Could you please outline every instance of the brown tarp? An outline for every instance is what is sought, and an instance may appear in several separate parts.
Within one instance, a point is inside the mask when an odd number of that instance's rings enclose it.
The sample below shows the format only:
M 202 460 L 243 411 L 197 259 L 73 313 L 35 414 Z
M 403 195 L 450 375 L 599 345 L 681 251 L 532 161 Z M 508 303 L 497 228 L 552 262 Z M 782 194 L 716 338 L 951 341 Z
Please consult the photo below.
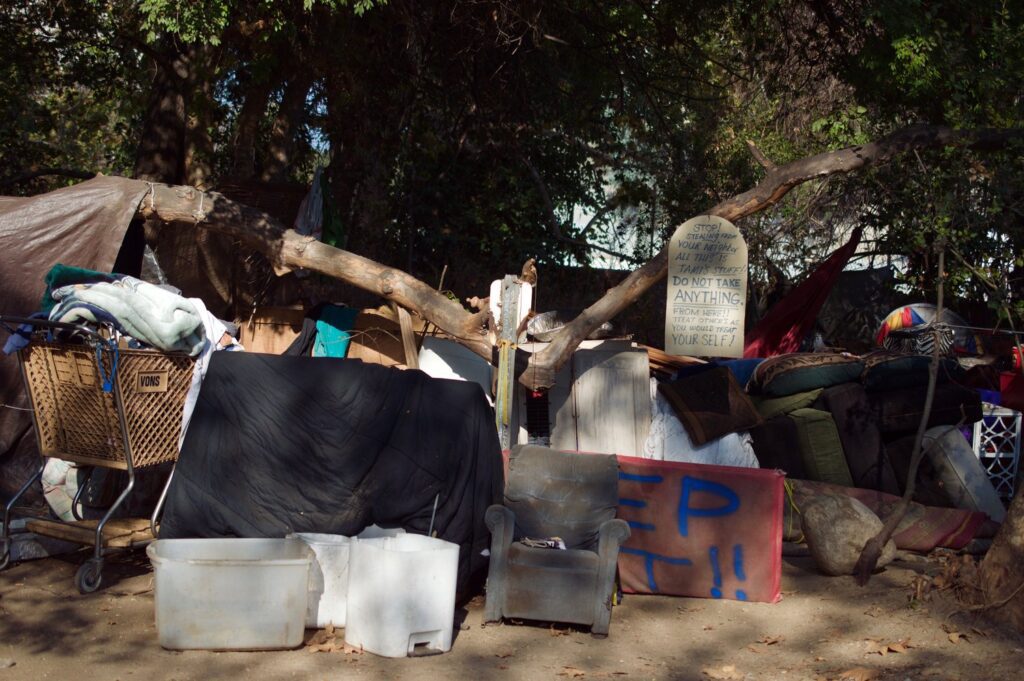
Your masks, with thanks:
M 38 309 L 45 288 L 44 276 L 56 263 L 111 272 L 130 223 L 140 202 L 150 189 L 145 182 L 117 177 L 98 177 L 76 185 L 33 197 L 0 197 L 0 314 L 26 316 Z M 0 442 L 0 500 L 9 498 L 30 474 L 36 460 L 36 443 L 31 427 L 31 419 L 16 357 L 0 354 Z

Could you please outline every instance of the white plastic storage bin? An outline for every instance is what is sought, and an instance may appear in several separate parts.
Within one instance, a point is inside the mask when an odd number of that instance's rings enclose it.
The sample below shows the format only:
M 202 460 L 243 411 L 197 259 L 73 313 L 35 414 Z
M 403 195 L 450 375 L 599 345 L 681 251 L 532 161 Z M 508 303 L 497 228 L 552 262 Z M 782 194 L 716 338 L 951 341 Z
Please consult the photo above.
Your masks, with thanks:
M 360 539 L 352 541 L 349 572 L 346 643 L 385 657 L 405 657 L 416 652 L 444 652 L 450 650 L 452 642 L 459 545 L 420 535 L 406 534 L 388 538 Z
M 311 567 L 305 625 L 309 628 L 323 628 L 330 625 L 340 628 L 346 626 L 346 617 L 351 537 L 342 535 L 313 533 L 296 533 L 288 536 L 304 541 L 314 551 L 315 559 Z M 367 538 L 396 536 L 405 532 L 402 528 L 385 529 L 372 525 L 359 534 L 357 538 Z
M 154 541 L 146 549 L 155 570 L 155 605 L 158 640 L 162 647 L 172 649 L 250 650 L 295 648 L 302 643 L 310 566 L 315 556 L 305 543 L 297 539 L 219 539 L 175 539 Z

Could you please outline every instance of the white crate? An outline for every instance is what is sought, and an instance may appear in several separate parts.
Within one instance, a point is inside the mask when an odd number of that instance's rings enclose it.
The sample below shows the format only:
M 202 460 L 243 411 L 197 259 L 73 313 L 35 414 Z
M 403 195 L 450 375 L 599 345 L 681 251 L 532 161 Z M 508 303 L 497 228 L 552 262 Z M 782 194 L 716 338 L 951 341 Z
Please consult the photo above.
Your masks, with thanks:
M 975 423 L 972 443 L 974 451 L 988 472 L 989 477 L 998 494 L 1005 500 L 1011 499 L 1016 489 L 1021 447 L 1022 417 L 1021 412 L 986 403 L 983 409 L 983 419 Z

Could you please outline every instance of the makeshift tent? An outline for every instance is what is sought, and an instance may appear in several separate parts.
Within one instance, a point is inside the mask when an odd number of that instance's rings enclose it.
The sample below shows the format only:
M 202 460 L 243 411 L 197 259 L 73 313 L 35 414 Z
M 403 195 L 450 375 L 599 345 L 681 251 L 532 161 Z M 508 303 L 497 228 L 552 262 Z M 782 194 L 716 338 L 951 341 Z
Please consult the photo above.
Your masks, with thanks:
M 475 383 L 434 379 L 417 370 L 402 371 L 345 359 L 262 355 L 251 353 L 217 353 L 213 354 L 169 491 L 161 537 L 281 537 L 294 531 L 354 535 L 371 524 L 425 534 L 435 530 L 439 538 L 461 545 L 459 591 L 465 592 L 473 575 L 481 576 L 490 537 L 483 520 L 487 507 L 502 497 L 502 461 L 492 413 L 482 391 Z
M 744 354 L 745 358 L 766 357 L 798 351 L 802 341 L 813 325 L 838 276 L 856 250 L 861 238 L 861 230 L 857 228 L 846 244 L 832 254 L 800 284 L 768 312 L 752 330 L 747 333 Z
M 122 178 L 101 176 L 73 186 L 31 198 L 0 197 L 0 314 L 25 316 L 38 309 L 45 289 L 44 276 L 57 263 L 108 272 L 117 269 L 129 274 L 137 274 L 141 263 L 143 245 L 141 227 L 132 230 L 133 238 L 125 239 L 137 207 L 149 189 L 146 183 Z M 16 356 L 0 356 L 0 435 L 0 499 L 10 499 L 37 463 L 37 451 L 28 404 Z

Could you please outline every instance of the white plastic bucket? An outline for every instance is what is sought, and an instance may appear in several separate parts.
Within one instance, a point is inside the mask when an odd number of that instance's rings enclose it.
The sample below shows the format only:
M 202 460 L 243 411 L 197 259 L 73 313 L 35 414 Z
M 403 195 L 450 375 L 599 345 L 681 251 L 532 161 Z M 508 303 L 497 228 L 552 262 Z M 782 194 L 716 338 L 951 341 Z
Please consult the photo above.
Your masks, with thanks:
M 359 539 L 352 541 L 349 572 L 346 643 L 385 657 L 405 657 L 416 652 L 444 652 L 450 650 L 452 642 L 459 545 L 421 535 L 405 534 L 394 537 Z
M 340 628 L 346 626 L 346 617 L 351 538 L 343 535 L 312 533 L 295 533 L 288 536 L 304 541 L 313 551 L 316 558 L 311 567 L 305 625 L 309 628 L 323 628 L 330 625 Z M 359 534 L 358 538 L 397 536 L 404 533 L 403 528 L 385 529 L 372 525 Z
M 161 646 L 170 649 L 251 650 L 293 648 L 302 644 L 310 566 L 314 559 L 313 553 L 302 541 L 295 539 L 254 539 L 219 538 L 215 539 L 175 539 L 154 541 L 146 549 L 155 571 L 155 608 L 158 639 Z

